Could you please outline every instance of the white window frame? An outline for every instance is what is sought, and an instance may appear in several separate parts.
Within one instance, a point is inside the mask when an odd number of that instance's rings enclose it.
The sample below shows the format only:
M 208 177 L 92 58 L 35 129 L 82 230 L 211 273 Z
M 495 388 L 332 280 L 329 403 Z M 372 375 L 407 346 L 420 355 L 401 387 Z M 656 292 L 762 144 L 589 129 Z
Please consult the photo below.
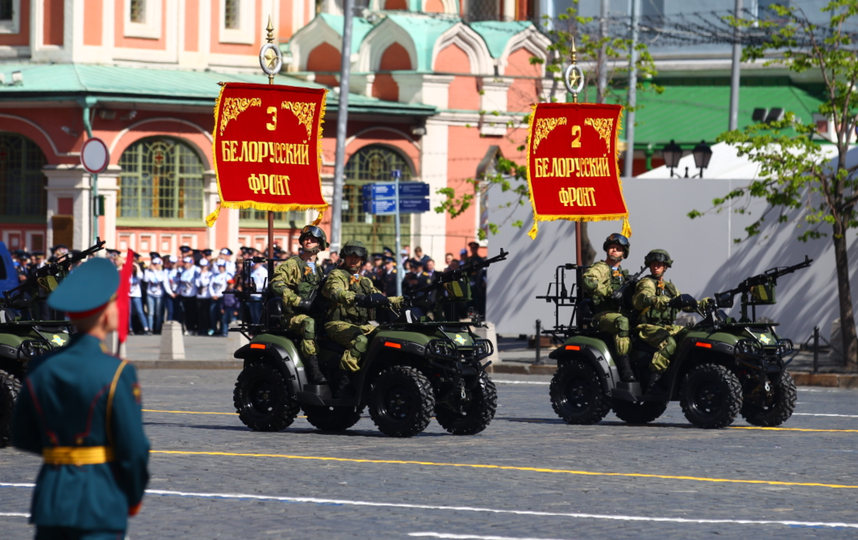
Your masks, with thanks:
M 131 0 L 125 0 L 124 5 L 124 37 L 134 38 L 155 39 L 161 39 L 162 19 L 162 6 L 163 0 L 145 0 L 144 16 L 145 18 L 145 23 L 136 23 L 131 21 Z
M 12 19 L 3 21 L 0 21 L 0 34 L 16 34 L 20 33 L 20 0 L 12 0 Z
M 225 17 L 224 13 L 226 0 L 218 0 L 218 10 L 217 14 L 219 29 L 219 34 L 218 39 L 220 43 L 243 44 L 253 45 L 255 38 L 255 33 L 254 26 L 256 22 L 255 6 L 256 0 L 239 0 L 239 28 L 235 29 L 229 29 L 225 27 Z

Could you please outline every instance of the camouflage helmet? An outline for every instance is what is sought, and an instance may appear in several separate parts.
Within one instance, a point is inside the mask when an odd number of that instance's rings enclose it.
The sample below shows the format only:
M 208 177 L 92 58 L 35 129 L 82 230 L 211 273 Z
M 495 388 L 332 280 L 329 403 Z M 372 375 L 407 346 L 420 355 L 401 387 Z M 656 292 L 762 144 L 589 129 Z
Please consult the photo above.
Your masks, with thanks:
M 301 233 L 299 237 L 299 244 L 303 244 L 304 238 L 310 237 L 315 238 L 319 244 L 317 251 L 325 250 L 329 245 L 324 231 L 320 228 L 314 225 L 307 225 L 301 229 Z
M 342 248 L 339 255 L 344 259 L 349 255 L 358 255 L 365 263 L 368 259 L 368 253 L 363 243 L 356 240 L 349 240 Z
M 668 268 L 672 267 L 673 261 L 666 250 L 659 249 L 655 249 L 650 251 L 645 257 L 644 263 L 648 268 L 651 262 L 660 262 L 665 264 Z
M 624 258 L 628 258 L 630 250 L 630 243 L 627 237 L 621 234 L 617 233 L 613 233 L 607 237 L 603 245 L 603 250 L 607 252 L 611 244 L 615 244 L 619 245 L 622 249 L 624 254 Z

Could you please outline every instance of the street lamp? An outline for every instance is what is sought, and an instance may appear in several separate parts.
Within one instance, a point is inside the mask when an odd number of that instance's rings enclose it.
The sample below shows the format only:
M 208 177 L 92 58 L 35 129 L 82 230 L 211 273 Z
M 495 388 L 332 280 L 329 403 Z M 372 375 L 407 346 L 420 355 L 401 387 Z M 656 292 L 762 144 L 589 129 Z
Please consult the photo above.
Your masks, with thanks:
M 712 155 L 712 149 L 702 140 L 692 151 L 696 167 L 699 169 L 699 177 L 702 178 L 704 169 L 708 168 L 709 163 Z
M 680 146 L 676 144 L 674 140 L 671 140 L 669 144 L 662 149 L 663 158 L 666 166 L 670 168 L 670 176 L 674 177 L 674 170 L 678 165 L 683 152 Z

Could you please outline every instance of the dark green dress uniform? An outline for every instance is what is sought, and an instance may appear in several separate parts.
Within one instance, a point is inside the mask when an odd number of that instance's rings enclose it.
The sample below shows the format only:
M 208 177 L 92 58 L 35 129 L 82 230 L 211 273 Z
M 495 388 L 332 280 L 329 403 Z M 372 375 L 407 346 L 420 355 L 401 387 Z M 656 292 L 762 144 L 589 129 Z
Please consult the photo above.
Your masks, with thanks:
M 30 519 L 37 527 L 37 538 L 123 538 L 128 524 L 128 516 L 139 508 L 149 477 L 147 468 L 149 444 L 143 429 L 140 386 L 133 366 L 105 352 L 106 348 L 98 338 L 88 334 L 76 334 L 68 346 L 33 360 L 19 396 L 12 425 L 13 444 L 20 449 L 42 455 L 44 462 L 38 476 L 32 502 Z M 110 261 L 95 258 L 74 271 L 53 294 L 65 291 L 51 306 L 64 311 L 89 311 L 109 301 L 118 284 L 118 274 Z M 62 301 L 63 297 L 82 295 L 88 296 L 70 306 Z

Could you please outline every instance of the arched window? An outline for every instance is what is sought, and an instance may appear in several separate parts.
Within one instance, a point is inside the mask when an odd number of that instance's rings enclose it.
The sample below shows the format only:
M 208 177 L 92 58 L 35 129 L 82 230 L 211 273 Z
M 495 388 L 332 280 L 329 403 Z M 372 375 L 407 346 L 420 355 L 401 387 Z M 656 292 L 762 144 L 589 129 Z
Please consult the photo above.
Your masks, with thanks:
M 44 221 L 46 214 L 46 188 L 47 180 L 41 169 L 47 164 L 47 159 L 39 147 L 30 139 L 14 133 L 0 133 L 0 214 L 4 222 L 27 222 Z
M 117 204 L 117 218 L 158 218 L 192 220 L 203 219 L 203 166 L 199 156 L 186 145 L 176 140 L 161 137 L 144 139 L 133 144 L 124 151 L 120 159 L 122 170 L 119 182 L 119 192 Z
M 351 156 L 345 167 L 345 180 L 343 195 L 343 203 L 342 222 L 344 223 L 343 238 L 356 239 L 371 243 L 366 245 L 375 252 L 381 249 L 376 243 L 381 242 L 386 245 L 394 241 L 394 216 L 368 214 L 363 211 L 362 187 L 369 182 L 392 182 L 391 174 L 393 170 L 401 170 L 401 181 L 412 180 L 413 173 L 409 160 L 393 148 L 382 145 L 369 145 L 360 149 Z M 402 214 L 400 218 L 402 236 L 407 239 L 410 234 L 410 214 Z

